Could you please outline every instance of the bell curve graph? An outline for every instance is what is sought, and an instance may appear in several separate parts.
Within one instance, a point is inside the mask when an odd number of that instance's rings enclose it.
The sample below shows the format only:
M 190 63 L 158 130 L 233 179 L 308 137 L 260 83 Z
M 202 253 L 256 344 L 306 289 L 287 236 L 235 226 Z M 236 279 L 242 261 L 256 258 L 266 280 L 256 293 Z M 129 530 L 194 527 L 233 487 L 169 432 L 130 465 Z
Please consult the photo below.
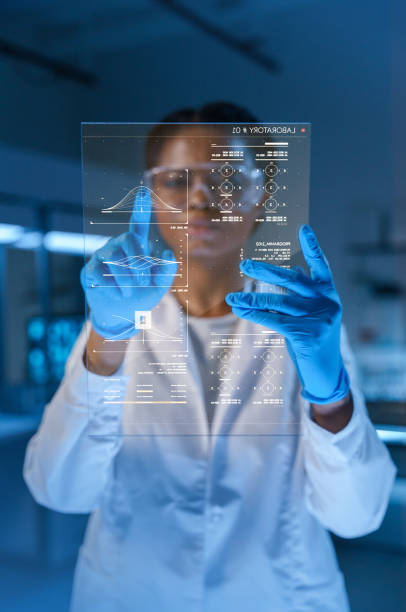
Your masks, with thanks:
M 165 201 L 153 190 L 147 186 L 141 181 L 139 185 L 131 189 L 123 198 L 113 205 L 101 209 L 101 214 L 120 214 L 118 213 L 130 214 L 140 212 L 144 212 L 143 207 L 143 202 L 147 197 L 151 197 L 152 209 L 158 211 L 175 214 L 180 214 L 184 212 L 182 208 L 179 208 Z M 110 221 L 106 223 L 94 221 L 90 223 L 94 225 L 107 224 L 125 224 L 126 222 L 108 220 Z M 188 189 L 187 187 L 186 200 L 186 221 L 181 222 L 188 224 Z M 148 223 L 157 223 L 153 220 L 149 220 Z M 173 221 L 163 223 L 168 224 L 173 223 Z M 143 224 L 142 218 L 138 221 Z

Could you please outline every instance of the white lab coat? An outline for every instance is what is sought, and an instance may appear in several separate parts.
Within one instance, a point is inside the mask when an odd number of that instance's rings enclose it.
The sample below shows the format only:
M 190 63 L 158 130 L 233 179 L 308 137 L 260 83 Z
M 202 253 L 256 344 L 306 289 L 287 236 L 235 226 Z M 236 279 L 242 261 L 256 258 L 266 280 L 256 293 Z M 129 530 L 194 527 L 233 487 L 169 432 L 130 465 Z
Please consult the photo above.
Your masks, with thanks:
M 357 385 L 353 359 L 343 331 L 341 353 L 350 376 L 354 405 L 353 417 L 344 429 L 335 435 L 323 429 L 310 419 L 308 404 L 300 397 L 300 386 L 292 363 L 286 354 L 284 373 L 279 375 L 285 401 L 283 408 L 264 407 L 257 401 L 261 393 L 261 381 L 251 381 L 254 348 L 245 350 L 246 360 L 237 370 L 235 384 L 244 397 L 243 405 L 217 405 L 210 438 L 201 391 L 193 366 L 188 378 L 193 399 L 172 424 L 167 417 L 160 433 L 152 406 L 126 417 L 127 407 L 103 403 L 109 380 L 86 371 L 81 359 L 86 339 L 83 331 L 69 359 L 64 380 L 46 409 L 40 428 L 28 445 L 24 470 L 25 479 L 36 501 L 60 512 L 92 513 L 77 564 L 72 603 L 72 612 L 248 612 L 345 612 L 348 608 L 344 583 L 327 529 L 343 537 L 359 537 L 379 527 L 386 508 L 395 473 L 388 451 L 378 438 L 366 412 L 363 399 Z M 153 359 L 162 359 L 156 346 L 142 353 L 128 353 L 119 382 L 114 374 L 113 392 L 129 399 L 135 394 L 136 372 Z M 160 325 L 170 334 L 178 306 L 172 295 L 167 294 L 161 304 Z M 180 422 L 194 422 L 195 435 L 179 435 Z M 257 325 L 241 320 L 238 324 L 245 335 L 259 330 Z M 164 386 L 170 382 L 162 375 L 158 383 Z M 114 431 L 123 435 L 106 435 Z M 90 393 L 87 397 L 87 375 Z

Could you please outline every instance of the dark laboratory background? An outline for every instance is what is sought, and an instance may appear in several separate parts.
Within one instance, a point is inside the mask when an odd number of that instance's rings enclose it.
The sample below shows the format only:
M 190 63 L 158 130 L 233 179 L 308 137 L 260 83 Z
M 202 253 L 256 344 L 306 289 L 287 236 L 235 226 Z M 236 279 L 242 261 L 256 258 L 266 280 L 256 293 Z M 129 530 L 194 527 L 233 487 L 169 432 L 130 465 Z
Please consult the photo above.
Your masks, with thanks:
M 46 402 L 62 377 L 65 360 L 83 322 L 84 304 L 78 276 L 83 260 L 80 142 L 80 121 L 156 121 L 174 108 L 227 99 L 246 106 L 264 121 L 312 121 L 311 222 L 331 263 L 344 307 L 344 318 L 357 359 L 370 414 L 398 466 L 398 474 L 385 520 L 377 532 L 356 540 L 334 540 L 346 581 L 353 612 L 406 610 L 405 576 L 406 524 L 406 260 L 406 155 L 405 4 L 400 0 L 357 2 L 346 0 L 208 0 L 202 3 L 179 0 L 104 0 L 60 3 L 54 0 L 3 0 L 0 9 L 0 400 L 0 608 L 6 611 L 67 610 L 75 561 L 87 517 L 55 513 L 34 503 L 21 477 L 25 445 L 37 427 Z

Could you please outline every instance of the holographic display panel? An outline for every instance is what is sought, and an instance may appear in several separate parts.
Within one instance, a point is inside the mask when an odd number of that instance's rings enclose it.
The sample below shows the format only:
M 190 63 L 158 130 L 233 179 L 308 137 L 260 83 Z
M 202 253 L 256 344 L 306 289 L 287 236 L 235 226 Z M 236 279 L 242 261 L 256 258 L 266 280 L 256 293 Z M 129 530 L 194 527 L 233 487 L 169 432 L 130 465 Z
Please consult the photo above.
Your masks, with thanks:
M 118 311 L 116 299 L 103 336 L 107 351 L 113 346 L 123 353 L 124 363 L 115 375 L 106 378 L 103 402 L 106 410 L 118 410 L 120 423 L 100 428 L 95 398 L 94 377 L 89 376 L 89 435 L 190 435 L 214 433 L 232 435 L 298 433 L 299 421 L 289 408 L 288 396 L 294 375 L 284 340 L 279 334 L 231 315 L 217 316 L 227 291 L 283 291 L 277 287 L 254 281 L 239 272 L 239 263 L 247 257 L 285 267 L 303 264 L 297 234 L 299 227 L 308 221 L 310 142 L 310 123 L 206 124 L 86 123 L 82 125 L 84 235 L 104 235 L 107 241 L 128 233 L 142 244 L 142 249 L 107 250 L 101 260 L 103 281 L 87 289 L 99 293 L 100 300 L 110 300 L 111 291 L 120 287 L 123 309 Z M 160 300 L 150 300 L 151 290 Z

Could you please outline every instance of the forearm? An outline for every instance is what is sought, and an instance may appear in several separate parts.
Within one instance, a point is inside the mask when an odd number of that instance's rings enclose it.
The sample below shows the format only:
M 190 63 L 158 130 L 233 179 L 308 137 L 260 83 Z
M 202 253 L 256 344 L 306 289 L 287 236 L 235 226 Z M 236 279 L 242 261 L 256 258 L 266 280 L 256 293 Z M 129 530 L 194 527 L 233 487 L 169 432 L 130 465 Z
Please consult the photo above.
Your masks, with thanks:
M 326 528 L 343 537 L 360 537 L 378 528 L 385 513 L 395 473 L 388 451 L 379 439 L 374 428 L 367 415 L 361 394 L 353 382 L 353 412 L 350 422 L 342 427 L 344 420 L 333 429 L 330 419 L 327 424 L 318 422 L 308 414 L 304 416 L 303 443 L 306 479 L 307 477 L 306 500 L 309 510 Z M 321 419 L 330 418 L 322 414 Z
M 103 376 L 109 376 L 113 374 L 118 370 L 122 363 L 125 355 L 127 345 L 127 341 L 123 340 L 111 341 L 107 341 L 101 336 L 91 327 L 87 345 L 83 355 L 83 362 L 90 372 Z
M 66 366 L 65 376 L 58 390 L 46 408 L 39 430 L 29 443 L 25 460 L 24 475 L 28 486 L 38 502 L 61 512 L 89 512 L 96 506 L 108 480 L 112 462 L 121 445 L 121 407 L 104 404 L 105 393 L 112 387 L 124 398 L 128 379 L 121 375 L 119 380 L 110 380 L 86 370 L 82 359 L 90 329 L 85 328 L 78 339 Z M 97 435 L 89 435 L 89 431 L 96 431 Z
M 343 429 L 350 421 L 353 411 L 353 400 L 351 392 L 350 390 L 346 397 L 334 403 L 322 405 L 314 404 L 311 405 L 312 411 L 312 418 L 318 425 L 332 433 L 337 433 Z
M 359 387 L 356 364 L 348 342 L 347 333 L 342 328 L 340 347 L 344 365 L 348 373 L 351 389 L 347 397 L 334 404 L 321 406 L 304 403 L 302 440 L 304 452 L 305 471 L 307 480 L 306 495 L 306 502 L 310 511 L 326 528 L 343 537 L 360 537 L 378 528 L 385 513 L 395 473 L 395 469 L 385 446 L 379 438 L 368 416 L 363 396 Z

